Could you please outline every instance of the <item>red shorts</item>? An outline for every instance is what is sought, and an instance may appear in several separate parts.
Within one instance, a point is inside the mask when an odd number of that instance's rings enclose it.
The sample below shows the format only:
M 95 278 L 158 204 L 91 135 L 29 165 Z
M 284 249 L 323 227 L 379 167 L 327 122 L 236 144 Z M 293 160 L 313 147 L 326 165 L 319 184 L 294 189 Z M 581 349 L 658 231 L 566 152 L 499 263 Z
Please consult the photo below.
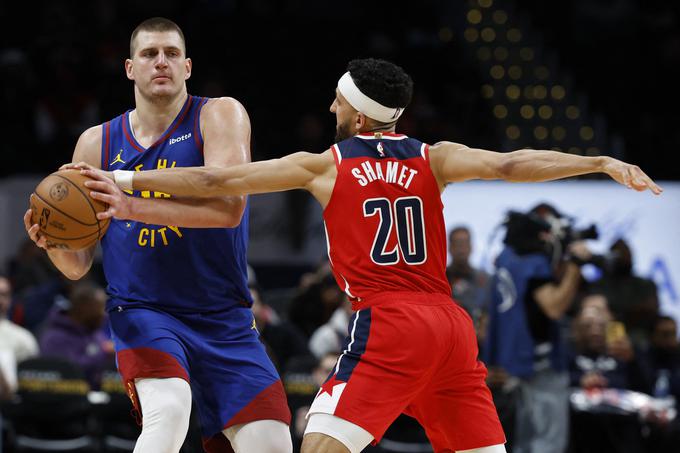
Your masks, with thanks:
M 360 426 L 373 435 L 377 444 L 390 424 L 402 413 L 415 417 L 424 428 L 436 452 L 466 450 L 505 443 L 505 437 L 489 390 L 485 383 L 486 367 L 477 360 L 478 348 L 472 321 L 465 311 L 446 296 L 438 294 L 408 293 L 390 293 L 361 302 L 349 325 L 349 337 L 334 370 L 319 391 L 308 414 L 319 413 L 331 414 Z

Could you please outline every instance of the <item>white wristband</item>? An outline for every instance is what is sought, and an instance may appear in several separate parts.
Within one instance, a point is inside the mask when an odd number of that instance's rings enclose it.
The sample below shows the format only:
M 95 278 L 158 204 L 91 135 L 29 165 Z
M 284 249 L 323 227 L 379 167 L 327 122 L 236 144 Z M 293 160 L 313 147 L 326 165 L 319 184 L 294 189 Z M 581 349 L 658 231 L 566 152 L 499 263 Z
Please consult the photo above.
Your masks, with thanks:
M 133 181 L 134 171 L 124 170 L 113 170 L 114 181 L 117 186 L 123 190 L 133 190 Z

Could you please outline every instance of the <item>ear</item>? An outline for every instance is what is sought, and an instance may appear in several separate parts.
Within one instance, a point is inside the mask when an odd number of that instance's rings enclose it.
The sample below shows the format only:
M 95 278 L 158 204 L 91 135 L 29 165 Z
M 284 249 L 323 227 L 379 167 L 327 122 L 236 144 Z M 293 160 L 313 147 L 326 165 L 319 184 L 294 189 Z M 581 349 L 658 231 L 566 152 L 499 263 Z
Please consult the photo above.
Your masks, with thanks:
M 125 62 L 125 69 L 126 75 L 129 80 L 134 80 L 134 78 L 133 63 L 131 59 L 126 59 Z
M 186 58 L 185 61 L 185 70 L 186 68 L 185 80 L 189 79 L 191 75 L 192 67 L 192 61 L 190 58 Z
M 359 112 L 357 112 L 354 124 L 357 132 L 362 130 L 366 124 L 367 120 L 367 118 L 363 113 Z

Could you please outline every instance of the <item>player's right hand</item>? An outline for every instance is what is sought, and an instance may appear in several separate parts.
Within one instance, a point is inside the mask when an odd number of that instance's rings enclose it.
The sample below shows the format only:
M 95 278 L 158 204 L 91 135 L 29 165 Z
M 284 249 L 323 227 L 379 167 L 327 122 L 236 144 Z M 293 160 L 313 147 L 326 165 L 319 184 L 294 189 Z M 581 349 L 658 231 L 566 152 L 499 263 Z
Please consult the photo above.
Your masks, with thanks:
M 83 184 L 91 190 L 90 195 L 93 198 L 107 204 L 108 206 L 107 210 L 97 214 L 97 219 L 102 220 L 114 217 L 118 219 L 126 220 L 132 218 L 132 214 L 134 197 L 129 197 L 116 185 L 114 181 L 96 169 L 84 169 L 80 172 L 91 179 Z
M 24 224 L 28 235 L 33 242 L 39 247 L 46 250 L 48 249 L 47 241 L 45 237 L 44 237 L 39 234 L 40 228 L 39 224 L 32 224 L 32 210 L 29 208 L 24 215 Z

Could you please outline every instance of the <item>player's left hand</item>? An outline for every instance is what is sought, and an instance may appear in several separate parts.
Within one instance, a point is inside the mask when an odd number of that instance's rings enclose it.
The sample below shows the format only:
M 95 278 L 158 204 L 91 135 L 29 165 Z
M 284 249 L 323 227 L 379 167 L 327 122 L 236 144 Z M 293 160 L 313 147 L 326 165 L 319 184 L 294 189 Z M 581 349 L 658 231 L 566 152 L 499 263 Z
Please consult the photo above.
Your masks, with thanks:
M 92 179 L 83 183 L 86 187 L 92 190 L 90 194 L 93 198 L 102 202 L 108 204 L 108 209 L 97 214 L 97 218 L 101 220 L 113 217 L 120 219 L 131 219 L 133 207 L 133 198 L 126 195 L 115 183 L 115 182 L 100 170 L 96 169 L 84 169 L 81 173 Z
M 654 194 L 658 195 L 662 193 L 663 189 L 659 186 L 637 166 L 633 165 L 611 158 L 609 162 L 605 166 L 604 171 L 612 178 L 621 184 L 629 188 L 639 191 L 651 190 Z

